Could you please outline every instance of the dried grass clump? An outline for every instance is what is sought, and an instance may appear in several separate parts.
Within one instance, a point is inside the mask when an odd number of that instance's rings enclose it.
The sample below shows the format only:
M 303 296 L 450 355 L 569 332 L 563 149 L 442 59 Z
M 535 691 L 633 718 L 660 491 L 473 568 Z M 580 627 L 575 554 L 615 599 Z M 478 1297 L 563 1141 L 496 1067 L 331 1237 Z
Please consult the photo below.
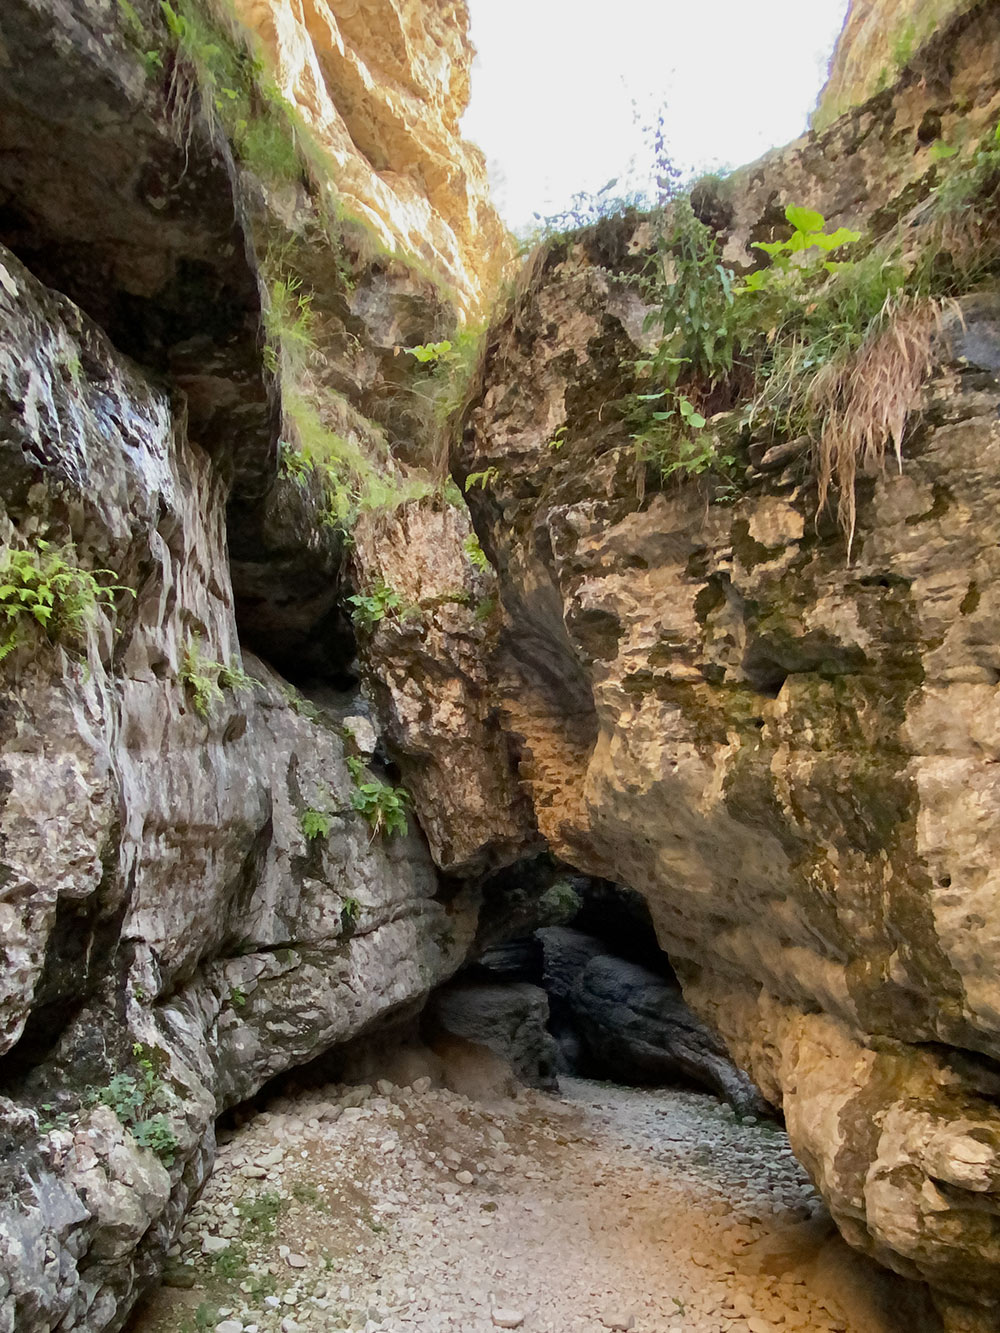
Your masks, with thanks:
M 820 368 L 807 391 L 807 406 L 819 426 L 816 450 L 818 485 L 818 513 L 828 502 L 831 488 L 837 488 L 837 519 L 847 538 L 849 559 L 856 529 L 856 480 L 859 473 L 883 472 L 890 441 L 900 472 L 902 468 L 902 445 L 907 421 L 932 364 L 934 335 L 940 324 L 941 307 L 938 301 L 896 293 L 887 299 L 880 317 L 860 347 Z

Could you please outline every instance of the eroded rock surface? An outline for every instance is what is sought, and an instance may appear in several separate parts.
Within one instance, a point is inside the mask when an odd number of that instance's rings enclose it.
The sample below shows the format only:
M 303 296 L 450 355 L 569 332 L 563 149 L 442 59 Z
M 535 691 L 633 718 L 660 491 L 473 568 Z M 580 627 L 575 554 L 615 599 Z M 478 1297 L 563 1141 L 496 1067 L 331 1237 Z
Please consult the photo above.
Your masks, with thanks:
M 801 460 L 749 472 L 728 503 L 711 504 L 697 484 L 671 485 L 640 500 L 630 434 L 614 404 L 632 389 L 628 370 L 642 353 L 642 305 L 633 283 L 645 233 L 613 222 L 550 248 L 493 334 L 483 389 L 458 459 L 463 472 L 497 471 L 470 493 L 477 530 L 497 569 L 505 619 L 494 671 L 543 832 L 555 853 L 585 872 L 640 888 L 692 1007 L 725 1037 L 734 1059 L 786 1113 L 792 1139 L 849 1238 L 901 1272 L 931 1281 L 956 1328 L 992 1328 L 997 1317 L 1000 1125 L 995 1103 L 1000 1037 L 995 969 L 997 780 L 996 494 L 999 458 L 996 303 L 977 295 L 943 337 L 901 473 L 866 480 L 853 560 L 832 524 L 817 523 L 815 489 Z M 888 184 L 919 210 L 928 182 L 916 125 L 933 105 L 950 115 L 951 94 L 906 84 L 901 110 L 868 103 L 866 144 L 830 167 L 832 207 L 818 177 L 806 194 L 801 167 L 834 140 L 811 140 L 745 174 L 749 195 L 729 201 L 742 238 L 756 207 L 804 201 L 844 220 L 843 186 L 877 172 L 879 136 L 913 121 L 910 179 Z M 874 227 L 895 213 L 878 195 Z M 988 108 L 996 92 L 981 86 L 977 105 Z M 855 219 L 870 206 L 855 196 Z M 979 42 L 991 30 L 980 13 Z
M 456 289 L 465 312 L 476 314 L 494 292 L 513 248 L 489 197 L 482 152 L 461 138 L 459 120 L 468 103 L 471 51 L 466 4 L 449 0 L 417 5 L 395 0 L 308 0 L 304 7 L 279 0 L 236 0 L 236 13 L 260 36 L 274 60 L 278 85 L 312 130 L 329 161 L 344 205 L 370 223 L 390 250 L 401 245 Z
M 6 1070 L 5 1131 L 14 1146 L 4 1166 L 2 1327 L 120 1327 L 136 1294 L 154 1275 L 189 1199 L 211 1167 L 214 1117 L 276 1074 L 418 1002 L 466 957 L 476 926 L 476 895 L 462 889 L 440 902 L 438 875 L 413 820 L 408 834 L 383 841 L 353 807 L 338 712 L 312 709 L 262 664 L 243 658 L 251 675 L 241 690 L 221 688 L 198 708 L 190 662 L 204 675 L 241 664 L 225 548 L 225 490 L 161 390 L 140 374 L 71 303 L 48 292 L 7 252 L 2 252 L 3 539 L 18 547 L 44 540 L 85 568 L 110 570 L 120 586 L 116 616 L 102 615 L 78 647 L 53 643 L 31 628 L 5 662 L 3 931 L 6 963 L 0 1007 Z M 150 1064 L 151 1096 L 130 1105 L 146 1060 Z M 322 831 L 308 838 L 302 819 L 310 809 L 323 818 Z M 142 1138 L 154 1120 L 160 1137 Z

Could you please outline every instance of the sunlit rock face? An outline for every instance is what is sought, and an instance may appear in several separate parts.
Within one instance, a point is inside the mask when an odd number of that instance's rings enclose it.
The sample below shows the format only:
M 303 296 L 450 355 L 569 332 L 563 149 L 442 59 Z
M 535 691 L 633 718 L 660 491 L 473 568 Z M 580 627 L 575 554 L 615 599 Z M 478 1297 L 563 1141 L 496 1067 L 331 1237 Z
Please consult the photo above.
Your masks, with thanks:
M 838 116 L 891 86 L 905 68 L 910 67 L 917 78 L 940 77 L 940 67 L 949 63 L 947 48 L 939 49 L 935 36 L 955 18 L 983 7 L 974 0 L 852 0 L 831 63 L 829 78 L 820 99 L 813 121 L 816 129 L 825 128 Z
M 468 14 L 463 0 L 438 0 L 425 4 L 387 0 L 236 0 L 236 14 L 258 34 L 274 63 L 282 94 L 296 107 L 330 159 L 332 181 L 346 208 L 373 226 L 388 249 L 404 248 L 455 289 L 466 312 L 476 313 L 495 290 L 503 267 L 511 254 L 509 238 L 488 196 L 484 160 L 480 150 L 460 138 L 459 120 L 468 102 L 472 49 L 468 36 Z
M 644 345 L 640 273 L 647 224 L 626 218 L 552 244 L 492 333 L 483 386 L 455 458 L 460 471 L 488 478 L 469 490 L 475 526 L 496 567 L 505 617 L 493 673 L 542 831 L 555 853 L 582 870 L 641 890 L 691 1006 L 725 1036 L 734 1058 L 785 1113 L 794 1148 L 813 1173 L 847 1239 L 905 1275 L 930 1281 L 951 1329 L 990 1333 L 1000 1316 L 1000 993 L 995 965 L 1000 899 L 998 678 L 997 503 L 1000 492 L 1000 310 L 992 292 L 965 296 L 946 318 L 901 469 L 865 479 L 853 555 L 833 522 L 818 517 L 815 484 L 795 448 L 772 461 L 758 455 L 720 501 L 696 481 L 663 483 L 653 494 L 637 486 L 635 447 L 621 409 Z M 744 171 L 701 205 L 710 216 L 735 219 L 726 254 L 748 263 L 745 241 L 786 203 L 804 202 L 855 226 L 918 228 L 934 178 L 919 128 L 930 114 L 952 131 L 970 65 L 996 64 L 998 29 L 983 16 L 974 36 L 954 34 L 955 87 L 900 85 L 901 108 L 888 97 Z M 972 138 L 992 127 L 996 73 L 965 106 Z M 895 145 L 887 182 L 879 174 L 885 144 Z

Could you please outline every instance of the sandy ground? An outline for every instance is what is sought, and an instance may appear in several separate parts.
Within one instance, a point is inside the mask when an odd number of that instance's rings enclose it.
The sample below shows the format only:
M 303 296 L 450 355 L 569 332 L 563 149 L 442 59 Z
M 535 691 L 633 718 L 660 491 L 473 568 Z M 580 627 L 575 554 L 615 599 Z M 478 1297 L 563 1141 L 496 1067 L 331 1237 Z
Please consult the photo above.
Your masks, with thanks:
M 485 1333 L 499 1326 L 539 1333 L 595 1333 L 634 1328 L 637 1333 L 894 1333 L 892 1280 L 846 1249 L 776 1126 L 737 1122 L 730 1110 L 707 1095 L 677 1090 L 638 1090 L 565 1078 L 561 1097 L 527 1092 L 488 1105 L 425 1087 L 330 1088 L 273 1103 L 222 1144 L 215 1173 L 187 1220 L 164 1286 L 135 1316 L 129 1333 L 292 1333 L 348 1329 L 376 1333 Z

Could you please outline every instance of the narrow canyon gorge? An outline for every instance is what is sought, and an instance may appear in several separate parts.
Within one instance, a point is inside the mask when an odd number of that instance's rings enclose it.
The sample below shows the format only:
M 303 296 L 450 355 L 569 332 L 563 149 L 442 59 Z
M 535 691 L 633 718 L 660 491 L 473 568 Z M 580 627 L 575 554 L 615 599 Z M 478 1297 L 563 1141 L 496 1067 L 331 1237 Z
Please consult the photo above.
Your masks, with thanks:
M 657 197 L 602 206 L 518 245 L 491 202 L 483 153 L 461 137 L 473 55 L 465 0 L 3 0 L 0 35 L 0 1333 L 490 1333 L 997 1333 L 1000 1314 L 1000 5 L 994 0 L 853 0 L 809 132 L 751 165 L 684 183 L 659 142 Z

